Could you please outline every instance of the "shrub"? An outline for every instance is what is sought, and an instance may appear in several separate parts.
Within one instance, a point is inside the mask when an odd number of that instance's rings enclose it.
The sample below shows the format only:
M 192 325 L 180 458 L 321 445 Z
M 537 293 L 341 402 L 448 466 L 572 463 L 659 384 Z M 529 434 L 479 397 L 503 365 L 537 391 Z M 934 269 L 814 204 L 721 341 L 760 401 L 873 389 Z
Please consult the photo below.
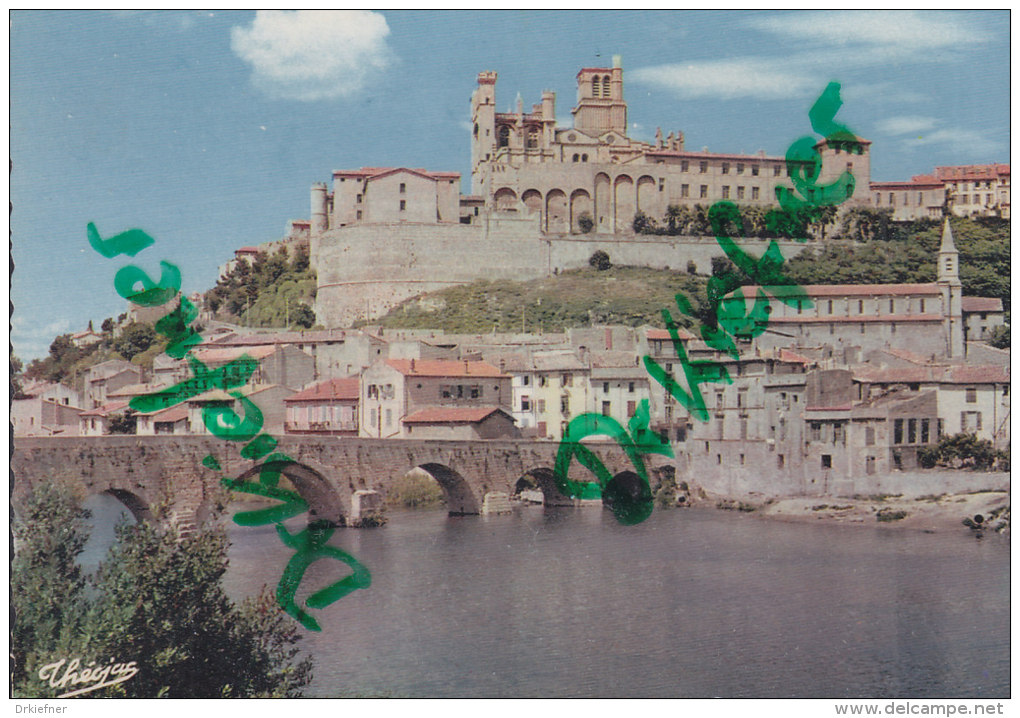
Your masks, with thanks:
M 387 499 L 391 504 L 408 508 L 428 508 L 442 505 L 445 501 L 445 497 L 441 488 L 433 478 L 425 473 L 412 471 L 397 480 L 392 491 L 388 493 Z
M 612 265 L 608 254 L 602 250 L 598 250 L 593 253 L 589 259 L 589 265 L 600 271 L 604 271 L 610 269 Z
M 961 433 L 943 437 L 938 444 L 921 447 L 918 451 L 918 462 L 925 468 L 942 467 L 980 469 L 991 469 L 997 460 L 1005 459 L 1008 466 L 1008 455 L 1003 452 L 996 452 L 991 442 L 987 440 L 978 439 L 975 433 Z
M 594 221 L 590 213 L 586 212 L 582 212 L 578 217 L 578 225 L 582 233 L 590 233 L 594 227 Z
M 907 512 L 903 510 L 894 510 L 890 508 L 883 508 L 877 512 L 876 517 L 877 521 L 882 522 L 890 522 L 900 520 L 907 516 Z

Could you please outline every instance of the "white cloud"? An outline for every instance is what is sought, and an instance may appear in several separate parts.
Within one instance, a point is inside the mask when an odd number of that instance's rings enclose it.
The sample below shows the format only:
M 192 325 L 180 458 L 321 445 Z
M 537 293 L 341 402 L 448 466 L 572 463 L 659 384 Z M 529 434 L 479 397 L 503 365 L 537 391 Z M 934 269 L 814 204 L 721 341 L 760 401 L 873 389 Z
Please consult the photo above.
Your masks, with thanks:
M 903 140 L 904 145 L 911 147 L 922 147 L 928 145 L 943 145 L 956 148 L 966 148 L 967 152 L 972 155 L 1001 151 L 1003 148 L 986 136 L 983 132 L 975 130 L 942 128 L 922 135 L 918 137 Z
M 258 10 L 251 26 L 231 28 L 231 47 L 237 56 L 252 66 L 254 84 L 272 97 L 308 101 L 347 97 L 362 89 L 371 74 L 384 69 L 392 63 L 392 54 L 385 41 L 390 31 L 384 16 L 368 11 L 334 11 L 304 10 L 294 11 Z
M 952 47 L 980 41 L 981 35 L 964 16 L 942 12 L 910 11 L 832 11 L 794 12 L 764 17 L 748 18 L 747 25 L 776 34 L 799 39 L 816 40 L 823 45 L 859 45 L 884 47 L 897 52 L 910 52 Z
M 629 73 L 632 80 L 673 90 L 684 97 L 693 98 L 713 97 L 723 99 L 746 97 L 761 99 L 780 99 L 816 90 L 820 82 L 808 72 L 791 68 L 790 63 L 782 63 L 765 58 L 733 58 L 735 59 L 704 61 L 639 68 Z
M 879 120 L 876 124 L 878 130 L 886 134 L 895 135 L 917 134 L 926 132 L 934 128 L 937 124 L 937 120 L 931 117 L 915 116 L 897 116 Z

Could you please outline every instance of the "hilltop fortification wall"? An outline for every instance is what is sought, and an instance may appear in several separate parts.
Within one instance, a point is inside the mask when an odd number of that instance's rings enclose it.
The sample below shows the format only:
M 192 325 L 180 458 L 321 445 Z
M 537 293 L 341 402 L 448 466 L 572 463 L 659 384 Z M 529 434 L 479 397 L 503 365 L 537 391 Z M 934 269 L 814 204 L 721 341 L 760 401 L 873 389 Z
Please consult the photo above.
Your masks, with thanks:
M 402 301 L 423 293 L 478 280 L 528 280 L 548 276 L 558 271 L 586 266 L 593 252 L 600 249 L 608 253 L 614 264 L 685 270 L 692 261 L 700 274 L 710 273 L 712 257 L 723 254 L 713 237 L 680 237 L 626 234 L 594 235 L 549 235 L 540 233 L 537 219 L 491 218 L 476 225 L 391 223 L 352 226 L 331 230 L 311 239 L 311 259 L 319 277 L 315 309 L 318 322 L 327 327 L 347 327 L 357 320 L 378 318 Z M 793 240 L 780 242 L 785 258 L 793 257 L 806 246 Z M 763 240 L 751 239 L 744 242 L 752 254 L 759 257 L 767 245 Z

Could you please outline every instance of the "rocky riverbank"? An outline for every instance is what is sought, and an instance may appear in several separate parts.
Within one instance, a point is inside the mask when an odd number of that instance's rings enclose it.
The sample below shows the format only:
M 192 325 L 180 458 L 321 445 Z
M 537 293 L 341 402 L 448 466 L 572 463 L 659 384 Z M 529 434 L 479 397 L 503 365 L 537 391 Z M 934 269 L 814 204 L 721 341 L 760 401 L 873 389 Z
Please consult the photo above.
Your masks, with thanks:
M 762 500 L 747 499 L 741 500 L 703 498 L 692 505 L 740 511 L 766 518 L 797 522 L 810 522 L 823 521 L 846 524 L 895 526 L 928 532 L 961 531 L 1009 533 L 1010 523 L 1010 504 L 1009 491 L 986 491 L 963 494 L 947 494 L 909 498 L 892 495 L 859 496 L 851 499 L 802 497 Z

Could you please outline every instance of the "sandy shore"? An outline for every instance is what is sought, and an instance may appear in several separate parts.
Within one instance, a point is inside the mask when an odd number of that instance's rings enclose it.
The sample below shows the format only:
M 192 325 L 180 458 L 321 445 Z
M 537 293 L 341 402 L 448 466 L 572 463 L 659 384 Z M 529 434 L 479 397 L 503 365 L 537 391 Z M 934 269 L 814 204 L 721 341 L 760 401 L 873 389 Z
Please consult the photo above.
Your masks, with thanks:
M 985 492 L 910 498 L 891 496 L 858 497 L 853 499 L 831 498 L 789 498 L 766 501 L 743 501 L 703 499 L 694 505 L 744 511 L 765 518 L 797 522 L 811 522 L 822 521 L 845 524 L 894 526 L 928 532 L 965 531 L 964 518 L 974 522 L 979 515 L 985 531 L 1009 531 L 1009 492 L 990 491 Z

